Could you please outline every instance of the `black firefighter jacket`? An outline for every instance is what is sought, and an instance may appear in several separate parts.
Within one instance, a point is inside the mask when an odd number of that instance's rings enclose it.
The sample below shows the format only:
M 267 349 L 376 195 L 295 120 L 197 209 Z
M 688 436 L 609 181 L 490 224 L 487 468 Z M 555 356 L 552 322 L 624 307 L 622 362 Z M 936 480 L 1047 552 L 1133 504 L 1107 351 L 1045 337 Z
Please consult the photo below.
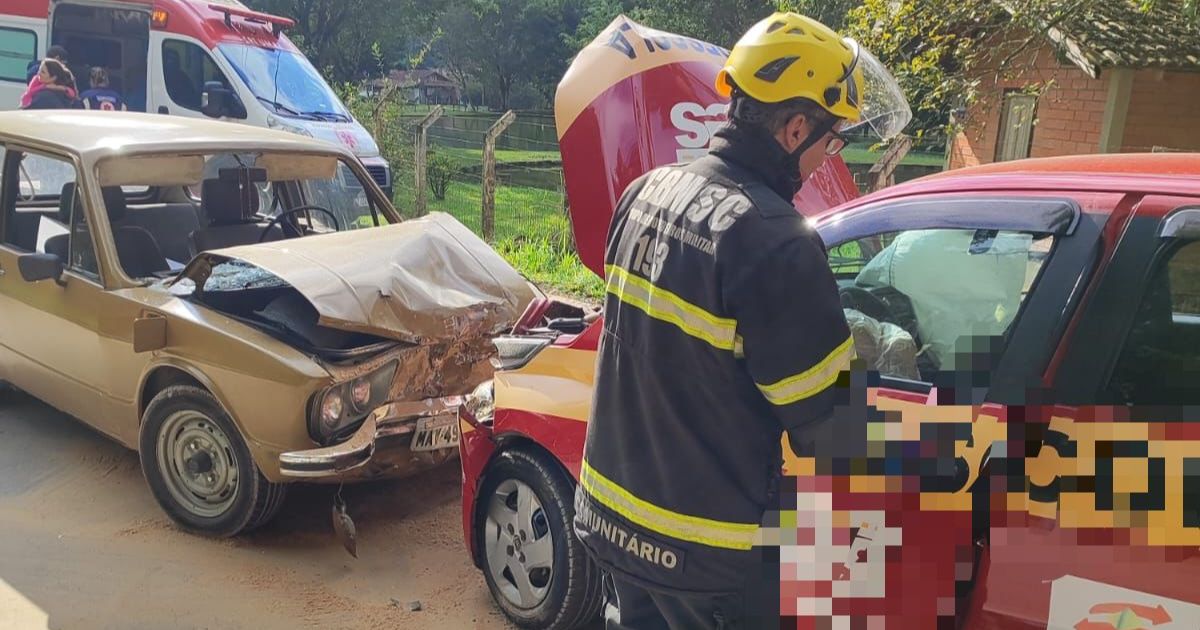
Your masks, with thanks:
M 600 346 L 594 399 L 576 503 L 575 531 L 601 568 L 644 587 L 678 593 L 726 593 L 739 591 L 754 564 L 760 525 L 765 511 L 774 507 L 782 465 L 781 438 L 786 430 L 794 443 L 829 417 L 834 405 L 833 385 L 855 354 L 822 241 L 789 201 L 793 188 L 784 150 L 764 131 L 729 125 L 717 133 L 709 155 L 692 163 L 655 169 L 630 185 L 618 205 L 607 241 L 605 327 Z

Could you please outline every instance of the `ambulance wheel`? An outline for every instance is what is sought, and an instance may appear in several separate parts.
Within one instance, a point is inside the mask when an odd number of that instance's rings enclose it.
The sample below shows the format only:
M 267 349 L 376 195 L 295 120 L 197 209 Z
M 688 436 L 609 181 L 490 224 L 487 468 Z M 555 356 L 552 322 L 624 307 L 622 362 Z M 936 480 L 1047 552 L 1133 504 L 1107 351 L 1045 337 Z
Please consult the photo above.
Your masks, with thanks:
M 507 617 L 520 627 L 539 630 L 569 630 L 598 619 L 602 600 L 601 575 L 573 533 L 574 503 L 574 486 L 570 478 L 552 458 L 540 452 L 516 448 L 498 454 L 489 467 L 481 488 L 476 516 L 477 547 L 482 553 L 481 563 L 491 595 Z

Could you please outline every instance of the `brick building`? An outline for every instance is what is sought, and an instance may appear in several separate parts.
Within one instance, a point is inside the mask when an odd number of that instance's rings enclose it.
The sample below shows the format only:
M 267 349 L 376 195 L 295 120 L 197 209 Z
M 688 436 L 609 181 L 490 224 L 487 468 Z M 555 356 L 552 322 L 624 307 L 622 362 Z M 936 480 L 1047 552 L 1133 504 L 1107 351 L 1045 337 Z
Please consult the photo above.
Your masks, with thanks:
M 948 150 L 949 167 L 954 168 L 1010 159 L 1087 153 L 1171 150 L 1200 150 L 1200 29 L 1185 16 L 1178 0 L 1160 0 L 1150 12 L 1138 11 L 1138 0 L 1112 0 L 1062 22 L 1039 37 L 1040 45 L 1031 46 L 1013 65 L 1021 70 L 1011 77 L 999 77 L 992 71 L 980 87 L 981 95 L 961 119 L 962 131 L 952 138 Z

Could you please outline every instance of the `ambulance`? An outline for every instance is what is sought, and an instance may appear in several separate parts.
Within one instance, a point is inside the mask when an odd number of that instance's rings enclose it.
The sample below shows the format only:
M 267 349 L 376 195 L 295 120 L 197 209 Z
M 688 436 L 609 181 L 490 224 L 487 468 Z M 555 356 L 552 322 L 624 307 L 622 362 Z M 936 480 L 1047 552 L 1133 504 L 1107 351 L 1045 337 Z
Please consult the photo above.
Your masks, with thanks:
M 382 158 L 377 143 L 354 117 L 310 62 L 284 34 L 295 23 L 291 19 L 251 10 L 236 0 L 5 0 L 0 7 L 0 109 L 17 109 L 27 84 L 27 66 L 43 56 L 51 44 L 66 47 L 69 63 L 81 91 L 87 89 L 91 67 L 106 67 L 112 87 L 124 97 L 130 110 L 202 118 L 216 118 L 292 132 L 346 146 L 361 160 L 377 184 L 390 194 L 392 180 L 388 163 Z

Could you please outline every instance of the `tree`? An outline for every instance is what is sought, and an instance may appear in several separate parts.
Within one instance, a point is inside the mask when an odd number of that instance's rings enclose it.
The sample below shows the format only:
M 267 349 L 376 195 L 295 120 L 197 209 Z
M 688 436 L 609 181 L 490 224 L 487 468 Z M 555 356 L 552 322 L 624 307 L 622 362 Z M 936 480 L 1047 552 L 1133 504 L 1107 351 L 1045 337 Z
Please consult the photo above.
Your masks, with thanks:
M 459 87 L 463 94 L 468 94 L 472 78 L 477 76 L 480 69 L 478 43 L 481 34 L 481 24 L 478 16 L 471 7 L 464 3 L 456 3 L 447 7 L 437 21 L 437 31 L 432 48 L 434 58 L 447 72 Z
M 399 52 L 408 47 L 415 34 L 428 32 L 437 13 L 438 2 L 434 0 L 246 0 L 247 5 L 254 9 L 289 17 L 296 21 L 296 26 L 288 32 L 317 68 L 326 73 L 328 78 L 335 81 L 359 80 L 377 71 L 377 64 L 372 54 L 372 45 L 378 45 L 383 52 L 383 61 L 390 66 L 404 61 Z
M 571 57 L 591 43 L 615 18 L 631 9 L 630 4 L 619 0 L 596 0 L 589 3 L 583 10 L 576 28 L 573 32 L 563 33 L 562 38 L 567 47 Z
M 766 17 L 779 8 L 775 0 L 711 0 L 699 8 L 693 0 L 652 0 L 638 3 L 631 13 L 630 17 L 650 27 L 673 33 L 696 38 L 722 47 L 731 48 L 752 25 Z
M 795 12 L 812 18 L 840 33 L 844 27 L 846 18 L 850 11 L 862 5 L 864 0 L 782 0 L 778 3 L 780 9 Z
M 504 111 L 510 107 L 514 88 L 521 84 L 535 86 L 544 101 L 548 99 L 565 69 L 568 55 L 563 33 L 574 32 L 583 10 L 579 0 L 456 0 L 445 8 L 438 22 L 440 31 L 434 48 L 439 61 L 447 66 L 460 84 L 465 88 L 473 75 L 485 85 L 495 107 Z
M 1084 14 L 1101 0 L 1013 0 L 1003 5 L 993 0 L 866 0 L 863 5 L 851 11 L 847 18 L 847 32 L 875 54 L 895 75 L 913 108 L 914 120 L 907 130 L 919 140 L 926 135 L 938 136 L 948 131 L 951 111 L 969 106 L 978 99 L 980 86 L 986 79 L 1008 76 L 1028 66 L 1034 59 L 1030 54 L 1045 38 L 1045 30 Z
M 748 28 L 777 10 L 792 11 L 811 17 L 836 30 L 840 30 L 847 12 L 862 4 L 862 0 L 711 0 L 700 6 L 689 0 L 597 0 L 587 4 L 581 15 L 578 28 L 563 37 L 573 54 L 588 44 L 619 15 L 624 14 L 647 26 L 669 32 L 692 37 L 724 47 L 732 47 Z

